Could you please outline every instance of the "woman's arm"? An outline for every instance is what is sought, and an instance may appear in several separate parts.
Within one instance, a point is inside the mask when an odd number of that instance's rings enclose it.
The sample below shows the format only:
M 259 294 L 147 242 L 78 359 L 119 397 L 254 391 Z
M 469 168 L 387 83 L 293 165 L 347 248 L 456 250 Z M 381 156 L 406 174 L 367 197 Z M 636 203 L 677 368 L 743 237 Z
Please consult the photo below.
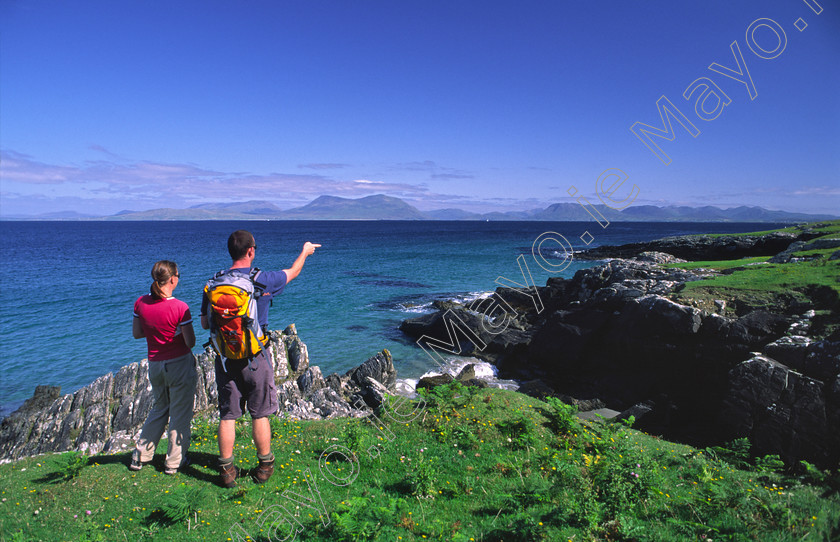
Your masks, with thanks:
M 196 342 L 195 332 L 191 321 L 190 323 L 182 324 L 180 327 L 186 346 L 191 349 L 195 346 Z
M 145 337 L 145 333 L 144 331 L 139 317 L 135 316 L 133 319 L 132 330 L 134 339 L 140 339 Z

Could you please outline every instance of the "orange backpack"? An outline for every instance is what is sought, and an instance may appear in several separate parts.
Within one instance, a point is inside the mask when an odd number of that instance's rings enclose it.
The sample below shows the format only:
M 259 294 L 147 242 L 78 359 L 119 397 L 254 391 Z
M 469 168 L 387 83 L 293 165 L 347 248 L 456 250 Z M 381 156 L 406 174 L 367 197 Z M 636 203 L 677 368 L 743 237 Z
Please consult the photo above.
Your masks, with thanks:
M 227 360 L 253 360 L 265 347 L 269 339 L 264 334 L 258 319 L 257 301 L 266 287 L 257 281 L 261 271 L 255 267 L 249 274 L 238 270 L 222 270 L 207 282 L 204 291 L 208 301 L 208 317 L 210 325 L 210 343 L 219 355 L 225 369 Z

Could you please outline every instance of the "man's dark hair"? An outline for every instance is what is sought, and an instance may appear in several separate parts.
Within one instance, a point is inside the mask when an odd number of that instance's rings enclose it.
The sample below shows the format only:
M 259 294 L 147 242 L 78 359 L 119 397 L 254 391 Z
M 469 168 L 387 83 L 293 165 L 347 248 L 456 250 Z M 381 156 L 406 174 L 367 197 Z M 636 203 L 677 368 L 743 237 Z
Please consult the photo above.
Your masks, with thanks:
M 249 248 L 255 246 L 255 241 L 253 235 L 249 232 L 245 230 L 237 230 L 231 234 L 228 240 L 228 248 L 230 256 L 234 261 L 243 258 L 246 254 Z

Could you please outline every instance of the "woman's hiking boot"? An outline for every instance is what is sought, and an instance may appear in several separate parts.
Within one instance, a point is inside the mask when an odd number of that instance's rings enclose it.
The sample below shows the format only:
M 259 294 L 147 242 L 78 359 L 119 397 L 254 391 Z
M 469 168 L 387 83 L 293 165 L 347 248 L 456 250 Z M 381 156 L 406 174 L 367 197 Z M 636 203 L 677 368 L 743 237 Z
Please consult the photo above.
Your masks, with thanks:
M 232 488 L 237 486 L 236 480 L 240 474 L 240 469 L 231 463 L 220 464 L 220 469 L 222 484 L 225 488 Z
M 275 460 L 273 455 L 270 460 L 266 460 L 260 459 L 257 468 L 251 471 L 251 477 L 255 483 L 262 484 L 266 482 L 272 475 L 274 471 L 274 464 Z
M 179 466 L 175 468 L 170 467 L 166 467 L 164 471 L 165 475 L 175 475 L 180 471 L 187 468 L 191 463 L 190 457 L 184 457 Z
M 129 469 L 133 471 L 137 471 L 141 470 L 143 466 L 149 462 L 144 462 L 140 461 L 140 454 L 139 450 L 135 449 L 131 456 L 131 461 L 129 465 Z

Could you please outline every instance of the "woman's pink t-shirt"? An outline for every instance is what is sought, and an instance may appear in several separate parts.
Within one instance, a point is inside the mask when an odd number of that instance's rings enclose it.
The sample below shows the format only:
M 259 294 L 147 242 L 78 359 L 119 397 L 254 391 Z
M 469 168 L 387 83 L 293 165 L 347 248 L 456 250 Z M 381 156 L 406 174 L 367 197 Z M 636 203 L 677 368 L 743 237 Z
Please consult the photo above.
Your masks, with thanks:
M 147 341 L 149 361 L 164 361 L 182 356 L 190 352 L 184 340 L 180 326 L 191 323 L 192 319 L 188 305 L 183 301 L 173 298 L 159 299 L 148 294 L 139 298 L 134 305 L 134 316 L 139 318 Z

